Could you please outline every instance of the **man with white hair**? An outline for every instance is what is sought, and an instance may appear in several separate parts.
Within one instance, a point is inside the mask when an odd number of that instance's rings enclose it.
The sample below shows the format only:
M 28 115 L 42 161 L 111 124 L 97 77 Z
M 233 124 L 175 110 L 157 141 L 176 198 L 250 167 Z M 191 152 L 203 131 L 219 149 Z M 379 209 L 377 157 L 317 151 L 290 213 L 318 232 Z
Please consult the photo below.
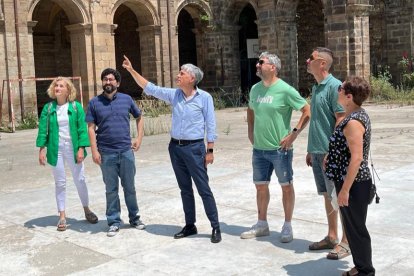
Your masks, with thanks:
M 252 159 L 253 171 L 253 182 L 256 188 L 256 196 L 258 212 L 258 222 L 247 231 L 241 234 L 241 239 L 246 239 L 270 235 L 267 219 L 267 210 L 270 199 L 269 184 L 274 170 L 282 190 L 282 200 L 285 220 L 281 232 L 280 241 L 286 243 L 293 240 L 293 234 L 291 222 L 294 208 L 295 198 L 293 183 L 293 171 L 292 167 L 293 151 L 292 144 L 300 133 L 306 126 L 309 120 L 310 108 L 305 99 L 301 97 L 298 91 L 278 77 L 281 67 L 281 62 L 277 55 L 265 52 L 259 56 L 256 66 L 257 74 L 262 80 L 254 85 L 250 92 L 249 108 L 247 109 L 248 137 L 253 146 L 253 155 Z M 292 130 L 291 120 L 293 110 L 303 112 L 300 118 Z
M 129 71 L 139 86 L 143 88 L 145 93 L 171 104 L 172 108 L 172 119 L 171 140 L 169 144 L 169 152 L 172 165 L 180 189 L 186 224 L 182 230 L 174 235 L 175 239 L 183 238 L 198 233 L 195 224 L 196 220 L 195 201 L 192 186 L 193 180 L 202 199 L 205 211 L 212 227 L 211 243 L 217 243 L 221 241 L 221 234 L 216 203 L 209 185 L 209 178 L 207 172 L 207 165 L 213 163 L 214 157 L 213 153 L 214 143 L 217 138 L 213 100 L 210 94 L 198 88 L 197 84 L 203 79 L 203 71 L 195 65 L 187 64 L 182 65 L 176 80 L 178 88 L 167 88 L 154 85 L 133 69 L 132 65 L 128 58 L 124 56 L 123 68 Z M 204 142 L 205 135 L 207 139 L 207 149 Z

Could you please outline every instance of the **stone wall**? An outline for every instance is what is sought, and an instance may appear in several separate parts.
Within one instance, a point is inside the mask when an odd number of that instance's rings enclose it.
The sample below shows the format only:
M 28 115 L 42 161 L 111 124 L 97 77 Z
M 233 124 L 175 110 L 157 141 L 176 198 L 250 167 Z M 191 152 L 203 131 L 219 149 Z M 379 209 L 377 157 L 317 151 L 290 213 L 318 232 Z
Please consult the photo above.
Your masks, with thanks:
M 313 80 L 305 71 L 304 61 L 315 46 L 326 46 L 335 52 L 333 72 L 341 79 L 352 73 L 369 78 L 371 70 L 380 64 L 388 64 L 397 83 L 400 71 L 397 64 L 404 54 L 413 56 L 413 0 L 382 1 L 378 0 L 262 0 L 258 1 L 248 0 L 186 0 L 182 1 L 156 0 L 41 0 L 37 1 L 19 0 L 18 23 L 20 35 L 20 54 L 22 78 L 28 78 L 61 75 L 73 75 L 82 77 L 83 100 L 85 104 L 101 91 L 100 72 L 107 67 L 115 67 L 121 70 L 123 52 L 128 53 L 134 61 L 135 68 L 151 81 L 164 86 L 174 86 L 179 67 L 178 16 L 185 9 L 186 20 L 195 24 L 192 31 L 195 35 L 196 47 L 192 55 L 197 58 L 197 64 L 206 72 L 201 87 L 208 89 L 221 88 L 232 91 L 241 85 L 241 72 L 239 38 L 239 24 L 240 14 L 247 5 L 254 10 L 260 51 L 276 52 L 282 60 L 281 78 L 304 92 Z M 18 62 L 14 13 L 14 0 L 2 0 L 0 4 L 0 80 L 18 78 Z M 34 85 L 27 81 L 24 85 L 24 109 L 21 109 L 19 88 L 13 92 L 13 107 L 19 120 L 21 110 L 33 111 L 41 107 L 43 100 Z M 124 74 L 124 89 L 132 95 L 139 95 L 139 90 L 130 77 Z M 9 119 L 8 94 L 4 88 L 2 107 L 3 121 Z

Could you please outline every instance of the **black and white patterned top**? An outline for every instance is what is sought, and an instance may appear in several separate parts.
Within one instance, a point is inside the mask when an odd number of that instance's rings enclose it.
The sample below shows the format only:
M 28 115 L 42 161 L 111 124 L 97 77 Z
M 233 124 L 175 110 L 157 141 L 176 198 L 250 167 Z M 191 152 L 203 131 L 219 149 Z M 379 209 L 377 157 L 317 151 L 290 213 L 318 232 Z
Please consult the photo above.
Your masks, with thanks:
M 357 175 L 354 181 L 362 181 L 371 179 L 371 176 L 368 164 L 368 156 L 370 147 L 371 133 L 371 124 L 369 116 L 364 109 L 352 113 L 345 118 L 335 129 L 330 139 L 329 145 L 328 156 L 326 167 L 326 174 L 329 179 L 337 183 L 343 183 L 348 168 L 351 155 L 343 130 L 350 120 L 357 120 L 361 122 L 365 128 L 365 132 L 363 136 L 363 161 L 362 161 Z

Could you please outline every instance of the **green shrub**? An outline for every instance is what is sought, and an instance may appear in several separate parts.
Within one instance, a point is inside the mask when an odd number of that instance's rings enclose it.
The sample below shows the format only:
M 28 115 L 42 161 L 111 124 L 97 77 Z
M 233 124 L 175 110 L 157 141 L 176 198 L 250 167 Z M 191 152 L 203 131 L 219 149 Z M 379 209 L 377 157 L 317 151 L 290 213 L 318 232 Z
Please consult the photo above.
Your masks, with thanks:
M 22 120 L 17 122 L 16 126 L 16 130 L 34 129 L 38 127 L 38 119 L 37 115 L 33 112 L 31 112 L 25 114 L 25 118 Z
M 390 82 L 391 78 L 388 72 L 383 73 L 378 75 L 378 77 L 371 76 L 370 80 L 371 88 L 371 98 L 373 102 L 378 103 L 394 103 L 404 105 L 411 105 L 414 101 L 414 89 L 410 89 L 401 87 L 394 87 Z
M 228 107 L 239 107 L 247 105 L 245 104 L 243 94 L 240 87 L 237 88 L 230 91 L 227 91 L 222 88 L 214 89 L 212 93 L 211 94 L 213 98 L 215 109 L 222 109 Z
M 143 95 L 141 100 L 136 101 L 137 104 L 139 108 L 143 111 L 143 115 L 146 117 L 157 117 L 164 114 L 168 114 L 171 113 L 171 106 L 169 105 L 165 102 L 161 100 L 159 100 L 151 96 Z

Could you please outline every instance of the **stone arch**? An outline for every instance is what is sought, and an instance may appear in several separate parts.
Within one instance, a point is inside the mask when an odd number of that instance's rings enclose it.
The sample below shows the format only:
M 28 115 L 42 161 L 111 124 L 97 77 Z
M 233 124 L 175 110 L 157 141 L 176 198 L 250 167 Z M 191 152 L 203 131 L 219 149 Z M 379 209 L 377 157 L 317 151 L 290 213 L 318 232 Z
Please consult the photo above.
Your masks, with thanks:
M 184 0 L 179 3 L 175 14 L 175 21 L 173 22 L 178 22 L 178 17 L 180 13 L 184 8 L 188 12 L 189 12 L 193 19 L 200 20 L 200 14 L 203 14 L 207 16 L 207 17 L 210 21 L 212 20 L 214 16 L 208 4 L 203 1 L 197 0 Z
M 67 15 L 70 24 L 83 23 L 89 23 L 90 21 L 89 12 L 88 14 L 87 7 L 81 1 L 65 0 L 49 0 L 50 2 L 54 2 L 60 6 L 64 11 Z M 40 2 L 44 1 L 46 0 L 33 0 L 29 3 L 28 10 L 27 21 L 33 21 L 33 12 Z
M 225 19 L 227 19 L 233 24 L 238 24 L 239 19 L 242 12 L 247 5 L 252 5 L 250 6 L 254 9 L 256 16 L 258 13 L 257 1 L 245 0 L 235 0 L 230 2 L 228 7 L 227 10 L 227 14 L 225 15 Z
M 299 0 L 278 0 L 276 6 L 276 17 L 291 18 L 295 18 L 296 14 L 296 10 L 299 2 Z
M 387 56 L 387 35 L 386 12 L 386 1 L 382 0 L 372 0 L 373 7 L 370 13 L 369 27 L 370 37 L 370 50 L 371 72 L 376 77 L 384 68 L 388 63 Z
M 238 14 L 237 24 L 240 28 L 238 32 L 239 49 L 240 67 L 240 77 L 241 99 L 244 103 L 247 102 L 249 92 L 252 86 L 260 80 L 256 74 L 256 64 L 259 53 L 257 50 L 259 45 L 258 38 L 257 13 L 253 6 L 249 3 L 247 3 Z
M 116 12 L 121 5 L 124 5 L 133 11 L 136 16 L 138 20 L 140 26 L 154 26 L 152 25 L 159 26 L 160 24 L 160 20 L 158 16 L 155 8 L 149 1 L 141 0 L 134 1 L 130 0 L 120 0 L 115 2 L 111 8 L 111 12 L 112 22 L 114 21 L 114 17 Z
M 313 76 L 307 72 L 307 64 L 305 62 L 315 47 L 325 47 L 325 29 L 323 8 L 323 4 L 321 0 L 303 0 L 298 3 L 296 11 L 297 42 L 298 70 L 299 80 L 298 85 L 298 89 L 302 96 L 306 97 L 310 95 L 312 85 L 315 81 Z
M 309 95 L 309 88 L 313 78 L 306 71 L 306 66 L 304 63 L 305 57 L 309 55 L 312 49 L 317 46 L 324 46 L 327 40 L 326 33 L 323 29 L 325 26 L 327 9 L 331 1 L 323 0 L 308 0 L 304 1 L 294 0 L 279 0 L 276 5 L 275 18 L 279 30 L 277 38 L 277 51 L 282 61 L 282 67 L 281 76 L 285 78 L 291 84 L 299 90 L 303 96 Z M 322 26 L 322 31 L 314 33 L 320 35 L 320 37 L 311 41 L 304 40 L 302 36 L 310 34 L 316 27 L 319 31 Z M 316 25 L 311 22 L 305 23 L 308 19 L 305 14 L 310 12 L 310 16 L 314 16 L 318 20 Z M 311 10 L 312 7 L 318 10 Z
M 81 90 L 86 91 L 88 79 L 87 77 L 86 62 L 76 62 L 85 59 L 80 53 L 86 52 L 86 43 L 82 43 L 78 38 L 73 35 L 73 28 L 84 30 L 88 26 L 89 19 L 86 8 L 80 1 L 58 0 L 36 0 L 30 2 L 27 16 L 29 31 L 30 49 L 33 54 L 35 78 L 47 78 L 54 77 L 58 75 L 69 76 L 82 76 L 82 84 L 74 82 L 76 86 L 81 85 L 85 88 Z M 46 102 L 50 100 L 45 93 L 47 87 L 51 81 L 36 81 L 36 93 L 38 113 Z M 83 100 L 79 94 L 77 100 Z M 83 93 L 84 98 L 88 97 Z
M 240 97 L 243 102 L 251 86 L 256 81 L 255 76 L 255 67 L 253 59 L 249 59 L 247 55 L 247 39 L 258 39 L 257 35 L 258 31 L 256 25 L 253 37 L 245 34 L 246 26 L 240 22 L 241 15 L 246 16 L 253 15 L 254 19 L 248 18 L 249 22 L 253 22 L 253 24 L 257 24 L 257 17 L 259 10 L 257 5 L 258 1 L 244 0 L 233 0 L 229 1 L 223 1 L 217 8 L 218 12 L 217 16 L 220 23 L 217 27 L 217 32 L 221 38 L 217 43 L 215 51 L 217 68 L 221 68 L 216 72 L 216 78 L 220 80 L 217 84 L 223 87 L 231 85 L 227 90 L 239 88 L 241 95 Z
M 204 65 L 204 57 L 202 49 L 203 49 L 205 34 L 208 26 L 212 20 L 212 13 L 209 6 L 204 1 L 196 0 L 185 0 L 180 3 L 177 8 L 175 13 L 176 33 L 178 41 L 179 63 L 181 65 L 185 63 L 192 63 L 202 68 Z
M 142 89 L 136 84 L 131 75 L 122 69 L 123 55 L 126 54 L 130 59 L 135 68 L 151 81 L 162 83 L 158 79 L 163 65 L 158 62 L 161 58 L 162 47 L 161 38 L 161 24 L 156 9 L 149 1 L 143 0 L 119 0 L 114 3 L 110 9 L 111 11 L 112 22 L 115 24 L 113 34 L 115 37 L 112 51 L 115 55 L 115 60 L 116 68 L 121 72 L 122 78 L 120 89 L 129 94 L 135 98 L 140 98 Z

